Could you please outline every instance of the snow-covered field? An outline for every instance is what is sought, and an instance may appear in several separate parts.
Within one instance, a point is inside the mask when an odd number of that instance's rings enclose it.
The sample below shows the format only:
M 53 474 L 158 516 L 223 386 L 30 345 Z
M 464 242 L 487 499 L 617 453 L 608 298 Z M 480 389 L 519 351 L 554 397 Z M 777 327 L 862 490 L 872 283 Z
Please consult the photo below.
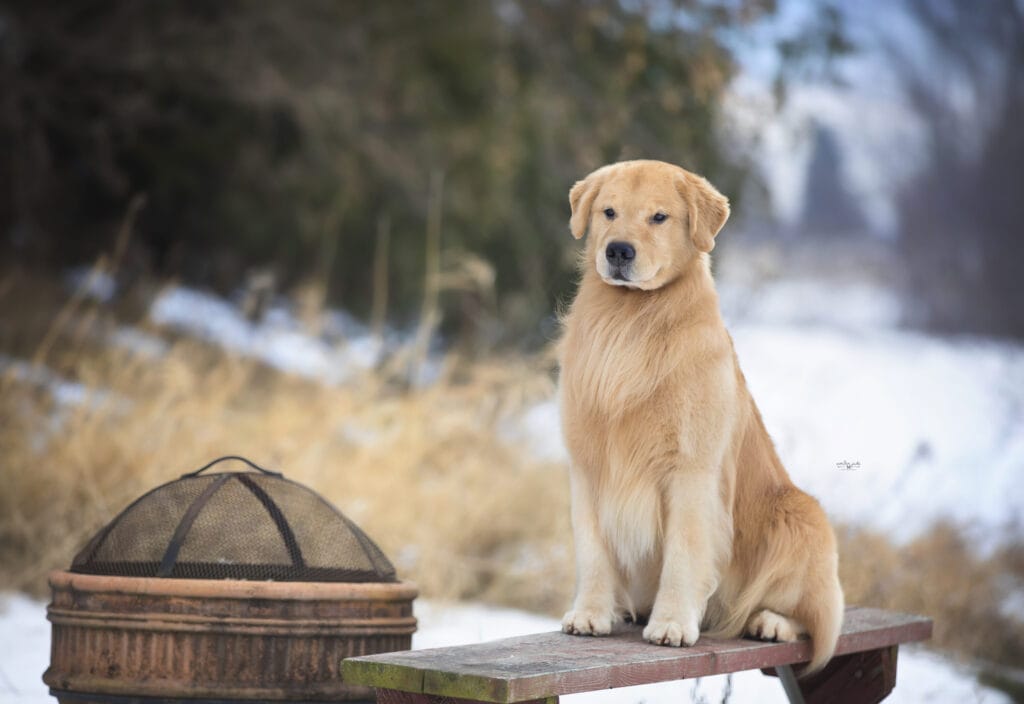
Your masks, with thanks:
M 830 515 L 847 523 L 872 526 L 900 539 L 909 539 L 943 517 L 972 526 L 982 536 L 1014 523 L 1024 524 L 1024 496 L 1018 486 L 1024 475 L 1024 348 L 982 340 L 949 341 L 898 330 L 863 332 L 823 327 L 793 327 L 738 323 L 731 328 L 742 369 L 782 459 L 797 484 L 820 499 Z M 566 458 L 559 436 L 543 430 L 558 426 L 558 404 L 552 399 L 529 409 L 520 422 L 524 428 L 515 437 L 539 439 L 525 445 L 542 458 Z
M 721 288 L 723 307 L 745 375 L 784 463 L 799 485 L 820 498 L 830 515 L 848 523 L 868 525 L 905 540 L 943 517 L 974 527 L 978 536 L 991 539 L 1009 524 L 1024 525 L 1024 496 L 1016 487 L 1024 472 L 1024 346 L 978 338 L 949 339 L 900 329 L 901 303 L 893 291 L 862 281 L 785 280 L 751 291 L 727 281 Z
M 0 704 L 48 704 L 53 702 L 40 678 L 49 660 L 49 625 L 45 617 L 45 605 L 21 595 L 0 595 Z M 558 621 L 528 613 L 473 604 L 442 604 L 418 600 L 415 607 L 420 627 L 414 638 L 414 649 L 466 644 L 557 629 Z M 779 681 L 751 671 L 736 674 L 728 679 L 724 676 L 651 685 L 568 696 L 562 699 L 568 704 L 679 704 L 683 702 L 722 702 L 727 687 L 731 688 L 730 702 L 786 702 Z M 1011 700 L 999 692 L 979 685 L 971 672 L 937 655 L 916 648 L 902 648 L 900 655 L 897 687 L 887 701 L 897 704 L 954 703 L 983 702 L 987 704 L 1001 704 Z
M 1024 476 L 1024 349 L 982 341 L 951 342 L 900 331 L 880 332 L 868 335 L 825 329 L 783 329 L 750 325 L 735 330 L 736 346 L 753 393 L 781 455 L 799 485 L 821 498 L 830 515 L 849 523 L 868 524 L 897 537 L 910 538 L 940 516 L 971 524 L 986 534 L 1023 517 L 1024 497 L 1018 490 L 1019 479 Z
M 910 539 L 937 519 L 948 518 L 973 527 L 983 538 L 1010 524 L 1024 525 L 1024 496 L 1018 485 L 1024 474 L 1024 346 L 981 339 L 948 339 L 897 329 L 893 298 L 859 285 L 846 290 L 805 284 L 781 285 L 762 292 L 748 305 L 729 304 L 730 299 L 751 300 L 725 287 L 722 302 L 744 374 L 782 459 L 798 485 L 819 498 L 831 516 L 848 523 L 872 526 L 900 539 Z M 516 437 L 541 458 L 566 458 L 559 436 L 546 430 L 558 425 L 557 401 L 549 400 L 527 410 Z

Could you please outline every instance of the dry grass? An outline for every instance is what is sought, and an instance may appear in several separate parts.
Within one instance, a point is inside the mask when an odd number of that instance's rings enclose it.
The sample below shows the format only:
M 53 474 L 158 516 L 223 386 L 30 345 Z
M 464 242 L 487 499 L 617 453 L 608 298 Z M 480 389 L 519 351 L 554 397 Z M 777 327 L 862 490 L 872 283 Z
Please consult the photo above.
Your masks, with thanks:
M 449 598 L 475 597 L 545 611 L 563 606 L 572 589 L 566 479 L 562 468 L 530 460 L 503 438 L 501 429 L 522 406 L 550 392 L 550 378 L 519 361 L 477 365 L 426 389 L 399 390 L 373 375 L 343 388 L 327 389 L 215 352 L 193 342 L 180 341 L 157 363 L 117 350 L 81 357 L 75 368 L 78 378 L 105 392 L 74 408 L 57 408 L 46 392 L 8 377 L 0 401 L 0 446 L 4 447 L 0 499 L 0 586 L 41 593 L 46 570 L 66 565 L 83 541 L 137 495 L 219 455 L 237 453 L 276 469 L 324 494 L 364 528 L 395 560 L 402 574 L 416 581 L 427 595 Z
M 44 363 L 96 391 L 86 404 L 59 408 L 46 390 L 6 373 L 0 382 L 0 588 L 44 593 L 46 571 L 67 565 L 84 540 L 140 493 L 223 454 L 238 453 L 276 469 L 324 494 L 364 528 L 395 561 L 402 576 L 417 582 L 425 596 L 474 599 L 556 614 L 568 605 L 573 587 L 567 480 L 563 467 L 534 459 L 502 432 L 511 418 L 552 391 L 552 376 L 546 360 L 508 359 L 469 363 L 449 358 L 442 380 L 428 388 L 404 389 L 383 372 L 368 374 L 341 388 L 327 388 L 278 373 L 187 339 L 172 342 L 166 355 L 156 359 L 91 343 L 92 337 L 63 329 Z M 904 548 L 864 530 L 840 529 L 842 577 L 849 601 L 926 613 L 936 618 L 935 645 L 961 654 L 1016 665 L 1024 652 L 1024 628 L 1004 613 L 1009 593 L 1024 588 L 1024 549 L 1018 539 L 989 557 L 978 558 L 960 530 L 942 524 Z M 19 313 L 6 296 L 0 304 L 9 321 Z M 0 336 L 8 354 L 27 347 Z M 93 311 L 93 325 L 101 326 L 108 313 Z
M 1024 660 L 1024 621 L 1021 613 L 1011 613 L 1011 597 L 1015 594 L 1018 605 L 1024 586 L 1024 545 L 1015 531 L 1008 530 L 1003 546 L 993 552 L 981 554 L 963 529 L 948 523 L 939 523 L 907 545 L 898 548 L 878 533 L 846 527 L 839 531 L 841 557 L 840 572 L 848 602 L 883 607 L 931 616 L 935 620 L 933 644 L 966 657 L 990 660 L 1018 668 Z

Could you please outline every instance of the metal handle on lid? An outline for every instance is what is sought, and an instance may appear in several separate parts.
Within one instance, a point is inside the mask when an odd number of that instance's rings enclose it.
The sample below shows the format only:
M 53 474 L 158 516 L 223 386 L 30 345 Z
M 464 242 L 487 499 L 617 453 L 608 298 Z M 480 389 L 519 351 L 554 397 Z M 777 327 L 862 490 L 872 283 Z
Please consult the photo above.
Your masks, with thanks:
M 182 475 L 182 478 L 193 477 L 197 476 L 214 465 L 223 461 L 232 460 L 240 461 L 248 465 L 252 468 L 264 474 L 279 477 L 283 477 L 282 473 L 268 470 L 256 464 L 247 458 L 235 455 L 223 456 L 213 460 L 195 471 L 188 473 Z

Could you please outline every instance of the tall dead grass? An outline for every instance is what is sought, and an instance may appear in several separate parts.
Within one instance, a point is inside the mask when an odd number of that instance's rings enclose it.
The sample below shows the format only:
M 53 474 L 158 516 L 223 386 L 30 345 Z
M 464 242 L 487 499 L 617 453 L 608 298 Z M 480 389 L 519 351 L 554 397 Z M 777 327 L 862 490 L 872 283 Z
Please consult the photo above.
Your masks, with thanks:
M 343 388 L 323 388 L 214 351 L 191 341 L 179 341 L 158 361 L 140 359 L 125 351 L 109 350 L 79 359 L 74 371 L 94 392 L 78 407 L 59 407 L 45 390 L 8 377 L 0 402 L 0 446 L 4 447 L 0 484 L 0 587 L 41 591 L 46 570 L 67 565 L 84 540 L 138 494 L 222 454 L 237 453 L 276 469 L 322 493 L 359 524 L 393 557 L 401 573 L 419 583 L 425 594 L 447 598 L 482 598 L 544 611 L 563 605 L 572 587 L 565 478 L 559 467 L 533 460 L 504 437 L 519 408 L 550 393 L 550 379 L 523 362 L 480 364 L 423 389 L 399 390 L 373 374 Z
M 546 360 L 516 358 L 471 363 L 450 357 L 438 383 L 420 389 L 394 383 L 386 370 L 365 374 L 343 387 L 330 388 L 277 372 L 188 339 L 170 340 L 167 352 L 158 358 L 90 342 L 94 337 L 63 332 L 55 338 L 46 365 L 92 390 L 82 404 L 60 406 L 46 388 L 9 370 L 0 377 L 0 588 L 43 594 L 47 570 L 66 566 L 86 539 L 140 493 L 224 454 L 242 454 L 322 493 L 365 529 L 395 561 L 401 575 L 418 583 L 424 595 L 435 598 L 474 599 L 556 614 L 568 605 L 574 584 L 565 468 L 536 458 L 506 431 L 524 409 L 552 394 L 552 376 Z M 936 620 L 934 644 L 964 655 L 1019 665 L 1024 648 L 1021 616 L 1006 613 L 1010 597 L 1024 589 L 1024 549 L 1017 538 L 982 558 L 960 529 L 943 524 L 903 548 L 876 533 L 840 527 L 842 578 L 849 601 L 929 614 Z M 17 317 L 19 307 L 0 297 L 4 315 Z M 28 348 L 0 335 L 0 343 L 13 350 Z M 93 315 L 96 326 L 104 322 L 103 312 Z
M 877 532 L 846 526 L 838 531 L 840 550 L 840 574 L 848 603 L 864 604 L 931 616 L 934 621 L 933 644 L 966 657 L 987 660 L 1019 668 L 1024 662 L 1024 616 L 1019 606 L 1024 595 L 1024 544 L 1015 529 L 1007 528 L 1001 547 L 982 549 L 968 531 L 951 523 L 940 522 L 905 546 L 898 546 Z

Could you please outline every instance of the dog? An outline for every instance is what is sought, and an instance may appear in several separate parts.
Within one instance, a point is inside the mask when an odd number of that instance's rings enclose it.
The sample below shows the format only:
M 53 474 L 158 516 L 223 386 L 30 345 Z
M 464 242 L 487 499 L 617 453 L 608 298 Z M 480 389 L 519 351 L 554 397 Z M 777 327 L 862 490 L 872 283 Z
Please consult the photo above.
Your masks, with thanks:
M 576 556 L 577 585 L 573 608 L 564 615 L 562 631 L 575 635 L 605 635 L 623 617 L 646 624 L 642 637 L 653 644 L 691 647 L 701 635 L 792 641 L 809 634 L 813 655 L 804 675 L 821 669 L 834 652 L 844 613 L 835 534 L 817 501 L 794 486 L 778 457 L 740 369 L 731 339 L 722 320 L 708 256 L 730 213 L 728 200 L 703 178 L 666 162 L 640 160 L 617 163 L 598 169 L 572 187 L 570 231 L 577 240 L 588 234 L 578 292 L 563 320 L 559 389 L 564 439 L 570 455 L 571 514 Z

